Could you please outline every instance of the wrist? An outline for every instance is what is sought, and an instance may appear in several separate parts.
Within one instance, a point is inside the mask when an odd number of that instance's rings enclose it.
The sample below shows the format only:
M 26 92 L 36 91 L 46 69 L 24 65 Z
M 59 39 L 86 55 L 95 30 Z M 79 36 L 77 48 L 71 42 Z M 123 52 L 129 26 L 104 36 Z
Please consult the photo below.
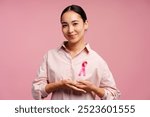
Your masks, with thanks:
M 98 86 L 97 88 L 94 84 L 92 87 L 91 85 L 91 91 L 93 91 L 94 93 L 98 90 Z
M 61 80 L 56 83 L 58 88 L 59 88 L 63 87 L 65 83 L 63 82 L 65 81 Z

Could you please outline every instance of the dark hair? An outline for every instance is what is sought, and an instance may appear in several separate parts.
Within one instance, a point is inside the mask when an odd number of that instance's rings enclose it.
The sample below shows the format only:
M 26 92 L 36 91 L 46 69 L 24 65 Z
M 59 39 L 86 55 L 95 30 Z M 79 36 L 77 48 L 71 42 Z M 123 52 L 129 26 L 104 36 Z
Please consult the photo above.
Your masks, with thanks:
M 73 11 L 79 14 L 81 17 L 84 23 L 87 19 L 87 17 L 85 12 L 80 6 L 76 5 L 71 5 L 67 7 L 62 11 L 60 19 L 61 18 L 62 19 L 63 14 L 68 11 Z

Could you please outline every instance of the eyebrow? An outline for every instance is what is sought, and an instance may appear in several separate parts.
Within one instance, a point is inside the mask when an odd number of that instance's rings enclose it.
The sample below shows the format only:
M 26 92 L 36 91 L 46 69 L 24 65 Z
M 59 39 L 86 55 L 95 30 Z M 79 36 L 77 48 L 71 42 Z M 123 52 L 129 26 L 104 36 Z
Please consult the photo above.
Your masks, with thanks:
M 76 22 L 80 22 L 78 20 L 75 20 L 71 21 L 72 23 Z M 67 24 L 68 23 L 64 21 L 60 22 L 63 24 Z

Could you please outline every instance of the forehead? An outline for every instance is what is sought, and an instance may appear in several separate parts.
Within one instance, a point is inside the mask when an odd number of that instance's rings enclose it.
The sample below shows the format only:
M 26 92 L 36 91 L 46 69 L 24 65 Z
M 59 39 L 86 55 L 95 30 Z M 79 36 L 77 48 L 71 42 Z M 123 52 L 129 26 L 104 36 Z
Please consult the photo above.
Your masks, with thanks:
M 70 22 L 75 20 L 79 21 L 82 20 L 80 15 L 77 13 L 73 11 L 68 11 L 66 12 L 62 15 L 61 23 L 62 22 Z

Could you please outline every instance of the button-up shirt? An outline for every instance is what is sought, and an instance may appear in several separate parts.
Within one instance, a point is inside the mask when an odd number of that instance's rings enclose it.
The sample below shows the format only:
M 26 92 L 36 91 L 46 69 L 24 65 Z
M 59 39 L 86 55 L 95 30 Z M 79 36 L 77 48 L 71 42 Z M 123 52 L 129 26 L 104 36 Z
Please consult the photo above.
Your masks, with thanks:
M 99 99 L 109 100 L 107 99 L 118 99 L 120 92 L 116 87 L 116 85 L 112 74 L 107 64 L 102 57 L 95 52 L 95 51 L 90 48 L 89 44 L 86 44 L 85 48 L 81 51 L 74 57 L 72 58 L 64 44 L 62 46 L 56 49 L 49 50 L 45 55 L 43 59 L 43 63 L 41 65 L 37 74 L 37 78 L 33 81 L 32 90 L 32 94 L 35 100 L 36 99 L 42 99 L 48 96 L 48 94 L 45 90 L 46 85 L 49 83 L 54 83 L 61 80 L 65 79 L 69 79 L 69 78 L 75 81 L 84 80 L 90 81 L 98 87 L 103 88 L 105 92 L 103 97 Z M 52 92 L 51 95 L 51 99 L 54 100 L 93 100 L 98 99 L 97 96 L 93 93 L 76 93 L 78 92 L 71 90 L 59 89 L 57 90 Z

